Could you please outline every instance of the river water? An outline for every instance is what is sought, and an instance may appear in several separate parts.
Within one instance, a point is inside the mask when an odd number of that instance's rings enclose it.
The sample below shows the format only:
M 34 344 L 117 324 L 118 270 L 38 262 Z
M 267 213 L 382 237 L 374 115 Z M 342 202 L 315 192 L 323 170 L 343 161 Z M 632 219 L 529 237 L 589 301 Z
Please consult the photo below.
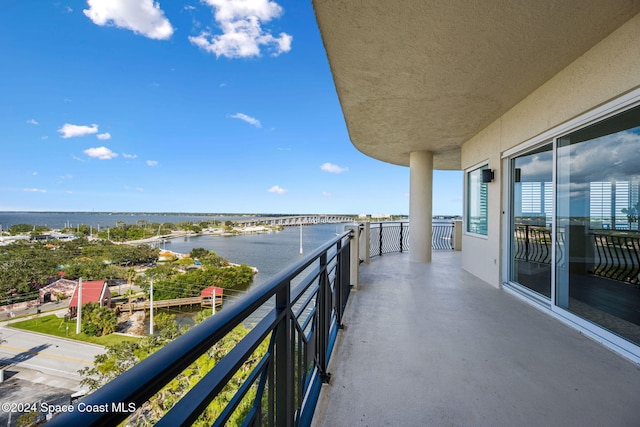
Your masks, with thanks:
M 163 247 L 169 250 L 181 253 L 187 253 L 198 247 L 213 251 L 233 263 L 244 264 L 257 268 L 259 272 L 254 279 L 254 286 L 263 283 L 268 279 L 301 259 L 300 252 L 300 227 L 285 227 L 282 231 L 262 234 L 251 234 L 232 236 L 214 236 L 210 235 L 172 239 L 170 244 Z M 302 226 L 302 240 L 303 254 L 308 254 L 335 236 L 337 232 L 343 232 L 346 224 L 319 224 L 319 225 Z
M 255 276 L 253 286 L 261 284 L 279 272 L 292 265 L 300 259 L 300 227 L 285 227 L 282 231 L 265 234 L 251 234 L 231 236 L 215 236 L 207 235 L 172 239 L 170 243 L 162 247 L 178 253 L 188 253 L 194 248 L 203 248 L 214 251 L 219 255 L 233 263 L 244 264 L 257 268 L 259 273 Z M 0 212 L 0 225 L 4 231 L 14 224 L 45 225 L 53 229 L 59 229 L 69 225 L 73 227 L 81 223 L 95 227 L 113 227 L 120 221 L 129 224 L 135 224 L 140 220 L 159 223 L 168 222 L 194 222 L 218 220 L 223 221 L 255 218 L 251 216 L 175 214 L 125 213 L 28 212 Z M 302 227 L 302 244 L 304 254 L 309 253 L 343 231 L 346 224 L 321 224 Z

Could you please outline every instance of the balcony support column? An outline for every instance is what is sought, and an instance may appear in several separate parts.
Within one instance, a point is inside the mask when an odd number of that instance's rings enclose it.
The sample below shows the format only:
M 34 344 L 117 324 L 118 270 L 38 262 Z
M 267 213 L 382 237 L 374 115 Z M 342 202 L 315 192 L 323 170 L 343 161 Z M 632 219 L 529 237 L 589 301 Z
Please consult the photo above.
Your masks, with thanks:
M 427 263 L 432 261 L 432 217 L 433 157 L 433 153 L 428 151 L 410 152 L 410 208 L 409 215 L 410 219 L 409 252 L 409 257 L 410 261 Z

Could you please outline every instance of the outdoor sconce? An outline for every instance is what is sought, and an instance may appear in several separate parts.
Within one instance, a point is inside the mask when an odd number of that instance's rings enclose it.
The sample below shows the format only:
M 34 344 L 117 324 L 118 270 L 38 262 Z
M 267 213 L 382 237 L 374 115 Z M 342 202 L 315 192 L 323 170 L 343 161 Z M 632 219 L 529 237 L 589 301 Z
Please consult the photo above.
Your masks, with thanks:
M 483 169 L 482 172 L 482 183 L 489 183 L 493 181 L 494 179 L 494 171 L 490 169 Z

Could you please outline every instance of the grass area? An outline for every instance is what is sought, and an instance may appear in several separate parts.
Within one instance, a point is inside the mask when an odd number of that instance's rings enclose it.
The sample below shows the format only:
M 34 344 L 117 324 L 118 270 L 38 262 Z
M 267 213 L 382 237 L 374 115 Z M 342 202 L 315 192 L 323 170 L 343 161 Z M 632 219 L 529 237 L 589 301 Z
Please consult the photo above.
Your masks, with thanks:
M 140 338 L 111 334 L 100 337 L 89 336 L 83 333 L 76 334 L 76 321 L 67 321 L 54 315 L 49 315 L 13 323 L 7 326 L 21 329 L 66 338 L 102 345 L 104 346 L 124 341 L 134 341 Z

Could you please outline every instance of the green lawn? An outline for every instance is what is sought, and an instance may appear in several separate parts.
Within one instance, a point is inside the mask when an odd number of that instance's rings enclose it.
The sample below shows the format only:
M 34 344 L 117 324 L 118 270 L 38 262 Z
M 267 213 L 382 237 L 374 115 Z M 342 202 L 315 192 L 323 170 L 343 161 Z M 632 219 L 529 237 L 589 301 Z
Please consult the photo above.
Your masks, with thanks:
M 100 337 L 89 336 L 82 333 L 76 335 L 76 321 L 71 321 L 65 322 L 65 320 L 54 315 L 49 315 L 41 317 L 13 323 L 7 326 L 20 329 L 72 339 L 102 345 L 104 346 L 124 341 L 133 341 L 138 340 L 138 338 L 113 334 Z

